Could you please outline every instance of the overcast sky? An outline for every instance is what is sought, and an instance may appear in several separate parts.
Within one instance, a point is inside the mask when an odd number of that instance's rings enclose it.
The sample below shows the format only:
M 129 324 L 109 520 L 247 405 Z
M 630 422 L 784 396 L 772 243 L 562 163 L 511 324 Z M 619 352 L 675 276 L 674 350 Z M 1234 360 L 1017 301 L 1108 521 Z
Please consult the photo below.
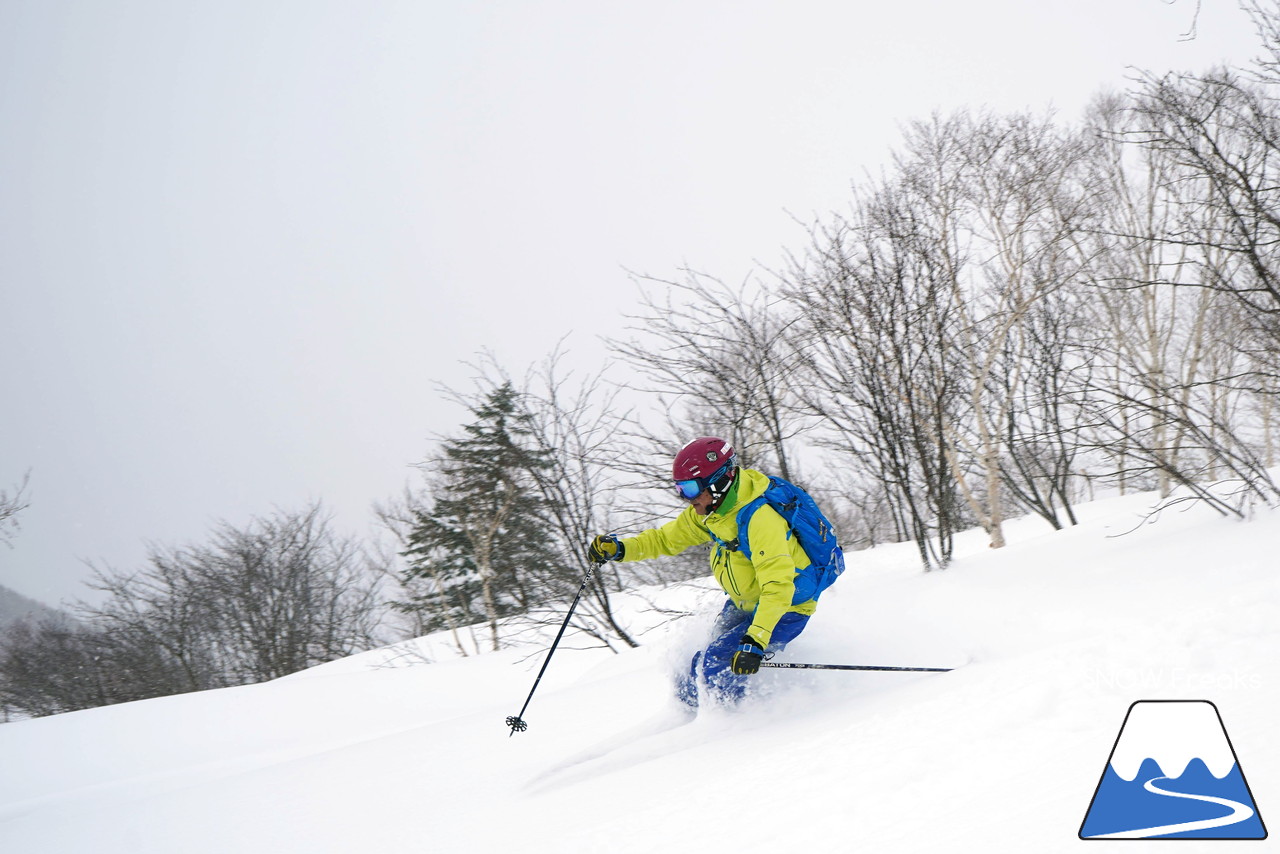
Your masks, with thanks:
M 588 365 L 603 356 L 601 336 L 620 334 L 638 293 L 626 270 L 671 276 L 684 264 L 733 280 L 803 244 L 802 221 L 847 207 L 850 183 L 885 161 L 905 121 L 962 107 L 1055 109 L 1070 122 L 1098 90 L 1124 88 L 1131 68 L 1199 70 L 1254 54 L 1253 29 L 1232 0 L 1178 0 L 1031 0 L 555 2 L 188 0 L 0 0 L 0 488 L 11 488 L 30 469 L 32 502 L 11 549 L 0 545 L 0 584 L 52 603 L 85 595 L 86 560 L 123 570 L 142 566 L 146 543 L 201 542 L 210 527 L 323 498 L 349 533 L 371 531 L 370 505 L 399 493 L 437 434 L 454 431 L 464 414 L 434 395 L 437 381 L 466 387 L 464 360 L 487 346 L 517 374 L 566 336 L 574 359 Z

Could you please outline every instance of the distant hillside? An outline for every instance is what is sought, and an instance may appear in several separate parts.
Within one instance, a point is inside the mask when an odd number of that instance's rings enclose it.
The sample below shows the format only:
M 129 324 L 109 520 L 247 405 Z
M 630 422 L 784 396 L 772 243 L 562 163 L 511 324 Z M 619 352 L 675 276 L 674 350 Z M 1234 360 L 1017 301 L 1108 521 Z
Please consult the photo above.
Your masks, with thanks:
M 10 589 L 0 585 L 0 628 L 27 617 L 33 617 L 37 619 L 48 617 L 60 617 L 65 619 L 69 616 L 64 612 L 24 596 Z

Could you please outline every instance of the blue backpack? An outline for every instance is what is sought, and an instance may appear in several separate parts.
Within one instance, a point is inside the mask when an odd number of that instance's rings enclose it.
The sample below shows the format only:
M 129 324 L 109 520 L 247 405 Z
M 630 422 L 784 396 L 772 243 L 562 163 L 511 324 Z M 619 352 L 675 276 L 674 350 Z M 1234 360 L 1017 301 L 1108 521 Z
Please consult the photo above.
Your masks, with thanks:
M 795 594 L 791 604 L 798 604 L 816 598 L 844 572 L 844 558 L 833 527 L 812 498 L 805 490 L 779 477 L 769 476 L 770 484 L 762 495 L 750 502 L 739 511 L 736 518 L 739 534 L 737 543 L 722 543 L 727 549 L 741 551 L 749 560 L 752 554 L 748 537 L 750 519 L 757 509 L 766 503 L 780 515 L 788 526 L 788 539 L 793 533 L 811 562 L 810 566 L 798 572 L 795 582 Z

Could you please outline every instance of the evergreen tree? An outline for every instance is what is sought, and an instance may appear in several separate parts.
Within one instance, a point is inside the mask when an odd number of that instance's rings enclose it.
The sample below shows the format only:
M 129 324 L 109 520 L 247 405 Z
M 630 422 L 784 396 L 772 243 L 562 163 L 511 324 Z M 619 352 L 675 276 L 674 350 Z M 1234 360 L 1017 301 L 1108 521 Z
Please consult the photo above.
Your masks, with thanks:
M 552 466 L 546 451 L 534 449 L 527 414 L 522 410 L 519 394 L 508 381 L 490 390 L 470 408 L 475 421 L 464 427 L 464 436 L 444 442 L 439 456 L 429 463 L 437 478 L 435 502 L 414 512 L 414 526 L 409 538 L 407 580 L 420 580 L 427 589 L 408 606 L 426 612 L 425 627 L 436 630 L 488 622 L 494 650 L 499 648 L 498 619 L 527 611 L 538 602 L 540 580 L 555 563 L 545 523 L 545 504 L 533 487 L 535 475 Z

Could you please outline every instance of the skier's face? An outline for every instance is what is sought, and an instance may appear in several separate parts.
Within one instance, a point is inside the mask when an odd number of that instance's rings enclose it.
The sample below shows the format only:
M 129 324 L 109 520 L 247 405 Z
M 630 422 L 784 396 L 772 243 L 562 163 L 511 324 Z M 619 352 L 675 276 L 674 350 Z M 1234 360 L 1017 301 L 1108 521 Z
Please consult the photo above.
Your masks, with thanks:
M 699 516 L 706 516 L 710 511 L 711 507 L 714 502 L 710 489 L 704 489 L 699 495 L 689 501 Z

